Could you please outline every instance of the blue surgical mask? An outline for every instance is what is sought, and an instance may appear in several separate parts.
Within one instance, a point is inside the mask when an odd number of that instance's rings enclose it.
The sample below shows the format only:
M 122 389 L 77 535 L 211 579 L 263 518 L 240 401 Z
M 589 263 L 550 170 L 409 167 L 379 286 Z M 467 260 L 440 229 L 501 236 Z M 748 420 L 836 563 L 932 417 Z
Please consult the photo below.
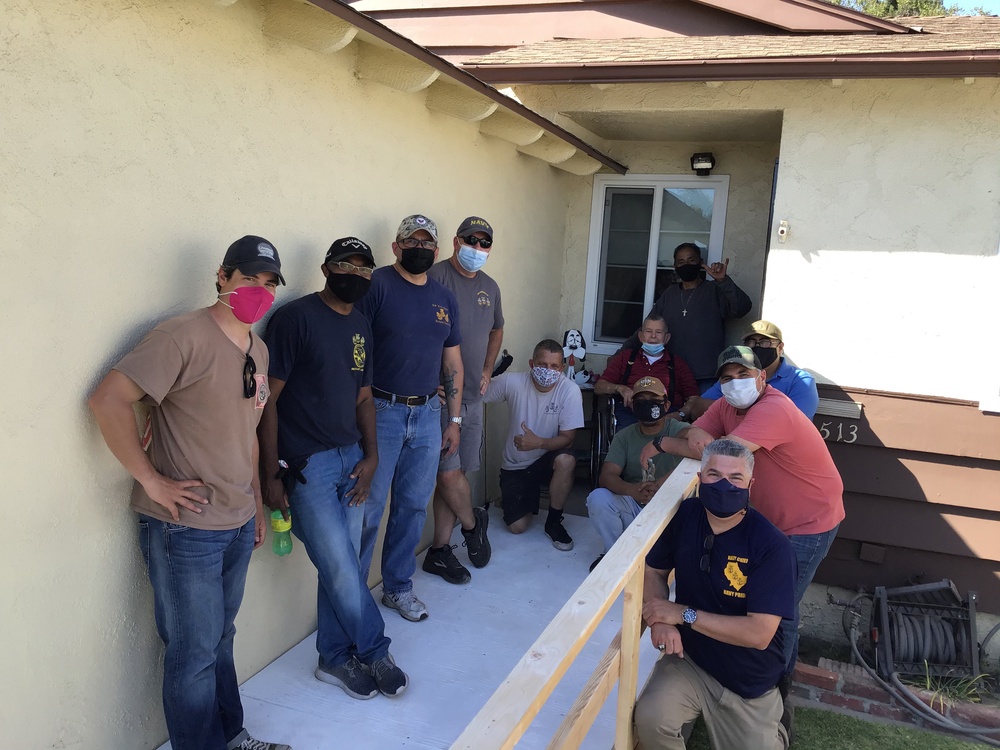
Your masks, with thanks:
M 544 367 L 537 366 L 532 368 L 531 375 L 536 384 L 540 387 L 547 388 L 555 384 L 562 376 L 562 372 Z
M 483 267 L 488 258 L 489 254 L 484 251 L 462 244 L 457 252 L 459 264 L 467 271 L 471 273 L 475 273 Z
M 749 489 L 737 487 L 724 478 L 712 483 L 701 483 L 698 493 L 698 497 L 706 510 L 719 518 L 728 518 L 747 508 L 749 504 Z
M 653 356 L 657 356 L 662 354 L 665 348 L 664 344 L 652 344 L 642 343 L 642 350 L 648 355 Z

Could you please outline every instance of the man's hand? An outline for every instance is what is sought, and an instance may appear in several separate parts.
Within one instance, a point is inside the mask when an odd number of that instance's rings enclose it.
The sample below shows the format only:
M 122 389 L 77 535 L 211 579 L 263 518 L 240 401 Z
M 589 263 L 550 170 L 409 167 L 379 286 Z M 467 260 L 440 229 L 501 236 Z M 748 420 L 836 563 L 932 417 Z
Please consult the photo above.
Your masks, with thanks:
M 254 549 L 256 550 L 264 544 L 266 537 L 266 533 L 268 518 L 262 504 L 258 504 L 255 514 L 255 534 Z
M 641 505 L 645 505 L 652 499 L 658 488 L 658 483 L 654 482 L 642 482 L 632 486 L 637 490 L 630 495 Z
M 616 392 L 623 401 L 625 408 L 631 408 L 634 393 L 632 389 L 625 385 L 621 385 L 616 388 Z
M 719 282 L 725 279 L 727 275 L 727 271 L 729 263 L 729 258 L 725 258 L 723 263 L 716 262 L 710 266 L 702 262 L 702 267 L 715 281 Z
M 680 634 L 678 628 L 672 625 L 667 625 L 660 623 L 650 626 L 650 637 L 653 644 L 660 651 L 665 654 L 677 655 L 679 658 L 683 658 L 683 648 Z
M 370 490 L 371 485 L 378 462 L 378 458 L 374 456 L 370 457 L 366 457 L 359 461 L 352 471 L 350 477 L 357 480 L 355 486 L 349 491 L 346 494 L 349 506 L 356 506 L 362 504 L 367 500 Z
M 644 604 L 642 612 L 643 618 L 651 627 L 657 623 L 669 625 L 680 625 L 683 621 L 683 612 L 685 607 L 665 599 L 653 599 Z
M 443 385 L 439 385 L 437 389 L 437 395 L 442 408 L 446 408 L 446 397 L 445 390 Z
M 262 485 L 263 504 L 272 510 L 280 510 L 284 519 L 289 520 L 287 494 L 283 482 L 279 479 L 275 477 L 271 477 Z
M 151 500 L 167 510 L 174 522 L 179 522 L 179 508 L 183 507 L 195 513 L 202 513 L 200 506 L 207 504 L 208 500 L 193 492 L 191 488 L 205 485 L 198 479 L 184 480 L 174 480 L 157 473 L 153 479 L 142 484 L 143 488 Z
M 492 378 L 492 373 L 490 369 L 484 369 L 481 377 L 480 386 L 480 395 L 483 396 L 485 395 Z
M 519 451 L 526 452 L 543 448 L 543 439 L 531 431 L 527 426 L 526 422 L 522 421 L 521 426 L 523 434 L 514 436 L 513 441 L 515 448 Z
M 695 426 L 693 426 L 687 430 L 687 439 L 690 449 L 700 456 L 709 443 L 713 442 L 715 438 L 705 430 Z
M 460 428 L 458 424 L 450 421 L 443 433 L 441 449 L 442 457 L 449 457 L 455 454 L 459 448 L 460 440 Z
M 643 466 L 647 466 L 649 461 L 659 455 L 661 454 L 656 448 L 651 441 L 643 447 L 640 453 L 640 464 Z

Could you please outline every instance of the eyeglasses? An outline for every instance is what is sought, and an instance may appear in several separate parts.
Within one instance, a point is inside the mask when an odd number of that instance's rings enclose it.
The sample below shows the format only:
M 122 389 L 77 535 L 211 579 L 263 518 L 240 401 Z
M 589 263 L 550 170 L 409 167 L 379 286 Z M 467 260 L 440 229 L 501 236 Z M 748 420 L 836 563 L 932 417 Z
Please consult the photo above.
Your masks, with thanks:
M 705 538 L 703 545 L 703 549 L 705 552 L 700 561 L 699 567 L 702 572 L 706 573 L 710 573 L 710 564 L 711 560 L 710 553 L 714 545 L 715 536 L 710 532 Z
M 248 399 L 256 397 L 256 382 L 255 378 L 256 372 L 256 365 L 251 355 L 247 351 L 243 371 L 243 383 L 244 397 Z
M 328 262 L 328 267 L 336 267 L 347 273 L 358 273 L 365 277 L 370 278 L 372 275 L 374 269 L 370 267 L 358 266 L 345 261 Z
M 433 250 L 437 248 L 437 242 L 434 240 L 419 240 L 411 238 L 397 240 L 397 245 L 402 248 L 407 249 L 413 249 L 419 247 L 428 250 Z
M 782 343 L 781 341 L 768 338 L 762 338 L 758 339 L 748 338 L 743 342 L 745 346 L 763 348 L 761 349 L 773 348 L 777 348 L 778 345 Z
M 477 245 L 483 249 L 489 249 L 492 245 L 492 239 L 486 238 L 481 238 L 474 235 L 460 237 L 468 246 L 475 246 Z

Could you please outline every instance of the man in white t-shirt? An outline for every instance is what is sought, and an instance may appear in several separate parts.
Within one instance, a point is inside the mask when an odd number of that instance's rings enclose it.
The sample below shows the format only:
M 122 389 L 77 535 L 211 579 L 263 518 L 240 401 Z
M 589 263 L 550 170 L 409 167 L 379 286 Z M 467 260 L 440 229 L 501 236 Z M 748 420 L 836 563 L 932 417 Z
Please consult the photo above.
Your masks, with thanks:
M 563 376 L 564 363 L 562 346 L 554 340 L 546 339 L 537 344 L 529 362 L 530 372 L 506 373 L 492 380 L 483 399 L 485 403 L 506 401 L 510 409 L 510 429 L 505 443 L 500 479 L 504 521 L 510 531 L 516 534 L 524 532 L 539 509 L 540 486 L 542 482 L 549 482 L 549 505 L 545 531 L 556 549 L 567 551 L 573 549 L 573 541 L 562 524 L 563 509 L 573 482 L 576 461 L 571 448 L 576 430 L 585 424 L 580 387 Z

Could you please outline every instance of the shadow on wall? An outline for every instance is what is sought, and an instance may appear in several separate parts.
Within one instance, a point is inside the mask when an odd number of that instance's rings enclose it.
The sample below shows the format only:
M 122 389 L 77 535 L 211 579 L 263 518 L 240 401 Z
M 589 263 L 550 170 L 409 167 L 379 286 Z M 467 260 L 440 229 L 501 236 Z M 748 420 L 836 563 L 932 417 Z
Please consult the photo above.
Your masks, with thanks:
M 896 586 L 952 578 L 963 595 L 972 590 L 979 592 L 981 611 L 1000 612 L 1000 505 L 1000 418 L 982 414 L 973 402 L 820 384 L 820 408 L 813 421 L 825 439 L 844 482 L 846 516 L 832 549 L 816 575 L 817 582 L 870 591 L 877 585 Z

